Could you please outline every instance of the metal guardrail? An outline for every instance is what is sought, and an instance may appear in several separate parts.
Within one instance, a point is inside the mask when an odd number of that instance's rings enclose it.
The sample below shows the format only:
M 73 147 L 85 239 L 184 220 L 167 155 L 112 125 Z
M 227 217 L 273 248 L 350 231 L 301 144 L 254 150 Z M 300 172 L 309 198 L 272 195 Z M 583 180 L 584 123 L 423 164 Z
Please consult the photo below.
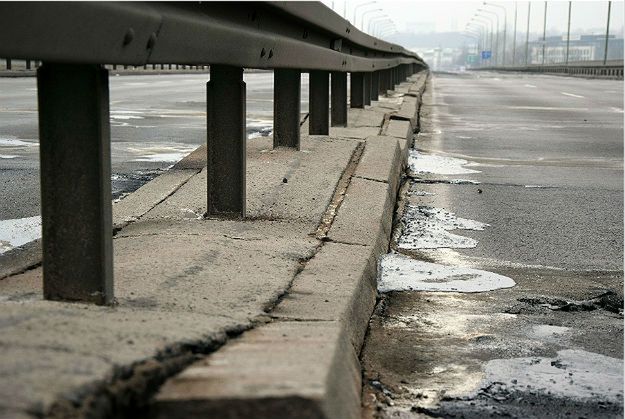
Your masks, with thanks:
M 544 65 L 512 66 L 483 67 L 471 69 L 473 70 L 504 71 L 510 71 L 534 73 L 564 74 L 573 76 L 623 79 L 624 65 L 623 60 L 612 60 L 604 64 L 603 61 L 585 61 L 572 62 L 568 64 L 548 64 Z
M 107 304 L 114 302 L 113 275 L 109 98 L 108 71 L 103 65 L 145 66 L 149 64 L 210 65 L 210 80 L 207 84 L 207 216 L 241 218 L 245 216 L 245 179 L 246 157 L 245 116 L 245 84 L 242 77 L 243 67 L 274 70 L 274 147 L 300 148 L 300 80 L 302 71 L 310 72 L 309 134 L 328 135 L 330 126 L 347 126 L 347 72 L 351 73 L 350 108 L 363 108 L 410 75 L 427 66 L 416 54 L 363 33 L 319 2 L 230 2 L 178 3 L 82 2 L 16 3 L 2 2 L 0 6 L 0 57 L 42 61 L 37 73 L 42 206 L 44 298 L 54 300 L 80 301 Z

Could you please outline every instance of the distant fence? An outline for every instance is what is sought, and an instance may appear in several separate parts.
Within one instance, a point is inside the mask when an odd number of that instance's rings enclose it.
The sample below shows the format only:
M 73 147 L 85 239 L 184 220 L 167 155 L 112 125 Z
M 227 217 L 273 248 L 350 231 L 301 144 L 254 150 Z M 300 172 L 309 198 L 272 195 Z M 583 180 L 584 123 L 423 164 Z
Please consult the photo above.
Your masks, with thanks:
M 534 73 L 542 73 L 559 74 L 583 77 L 593 77 L 619 79 L 623 79 L 624 64 L 623 60 L 612 60 L 603 65 L 603 61 L 584 61 L 572 62 L 568 64 L 552 64 L 540 65 L 518 66 L 508 66 L 486 67 L 474 68 L 470 70 L 510 71 Z
M 419 56 L 401 47 L 367 35 L 319 2 L 154 2 L 0 2 L 0 57 L 42 62 L 37 71 L 42 208 L 44 297 L 48 299 L 83 301 L 105 304 L 113 302 L 113 271 L 110 158 L 109 86 L 107 66 L 203 66 L 210 65 L 210 80 L 207 85 L 208 216 L 245 217 L 245 107 L 245 84 L 242 77 L 243 68 L 274 69 L 274 147 L 284 146 L 300 149 L 300 81 L 302 72 L 310 72 L 309 134 L 328 135 L 330 126 L 345 126 L 347 122 L 347 73 L 350 72 L 350 107 L 362 108 L 412 74 L 427 67 Z

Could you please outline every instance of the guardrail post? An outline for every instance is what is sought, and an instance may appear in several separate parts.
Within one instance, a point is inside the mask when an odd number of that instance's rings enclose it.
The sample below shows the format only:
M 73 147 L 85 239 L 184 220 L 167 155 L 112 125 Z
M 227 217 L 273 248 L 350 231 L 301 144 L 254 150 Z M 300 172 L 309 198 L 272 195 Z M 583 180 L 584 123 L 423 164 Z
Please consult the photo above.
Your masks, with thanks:
M 221 216 L 233 218 L 245 218 L 246 202 L 246 137 L 245 133 L 246 93 L 246 86 L 243 80 L 243 68 L 221 65 L 211 65 L 210 74 L 210 80 L 207 85 L 207 207 L 209 216 Z
M 347 73 L 343 72 L 331 72 L 331 126 L 340 126 L 344 127 L 347 126 Z
M 301 75 L 300 70 L 288 69 L 274 69 L 274 82 L 273 147 L 290 147 L 300 150 L 300 111 L 301 107 L 300 103 L 301 99 L 300 87 L 301 83 Z
M 370 72 L 365 72 L 364 75 L 365 86 L 364 95 L 365 105 L 371 105 L 371 99 L 372 81 L 372 77 Z
M 113 301 L 112 209 L 111 192 L 109 98 L 108 71 L 99 65 L 60 64 L 44 63 L 37 71 L 39 126 L 43 264 L 43 291 L 45 299 L 90 302 L 98 304 L 107 304 Z
M 375 70 L 372 74 L 372 81 L 371 98 L 372 100 L 377 101 L 379 98 L 379 92 L 380 72 Z
M 382 80 L 381 84 L 382 90 L 381 94 L 387 95 L 388 91 L 389 89 L 390 91 L 390 69 L 386 69 L 382 71 Z
M 360 72 L 352 72 L 350 76 L 350 108 L 364 108 L 365 100 L 364 98 L 365 92 L 364 73 Z
M 12 63 L 11 59 L 6 59 L 6 68 L 7 70 L 11 70 L 12 68 Z
M 309 88 L 310 86 L 309 97 L 309 135 L 329 135 L 329 73 L 326 71 L 310 71 Z

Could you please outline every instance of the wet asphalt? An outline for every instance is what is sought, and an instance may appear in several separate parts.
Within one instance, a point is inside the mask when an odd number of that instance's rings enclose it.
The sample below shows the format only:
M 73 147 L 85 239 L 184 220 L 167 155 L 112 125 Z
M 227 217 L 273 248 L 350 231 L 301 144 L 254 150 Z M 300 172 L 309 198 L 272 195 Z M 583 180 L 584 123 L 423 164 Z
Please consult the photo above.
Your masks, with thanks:
M 116 76 L 112 71 L 110 77 L 110 101 L 112 156 L 112 199 L 137 188 L 165 170 L 185 155 L 206 141 L 205 92 L 209 74 L 125 75 Z M 39 163 L 36 82 L 35 77 L 11 78 L 0 77 L 0 207 L 0 220 L 28 217 L 39 214 Z M 246 110 L 248 135 L 267 135 L 271 133 L 273 109 L 273 74 L 269 72 L 243 74 L 247 93 Z M 302 112 L 307 111 L 308 93 L 307 74 L 302 74 Z
M 476 173 L 456 175 L 423 175 L 407 181 L 400 204 L 442 208 L 461 217 L 491 224 L 482 231 L 452 231 L 479 241 L 476 248 L 401 251 L 415 259 L 485 270 L 510 277 L 517 283 L 513 288 L 477 293 L 437 292 L 392 292 L 381 295 L 361 356 L 365 381 L 363 394 L 364 418 L 463 417 L 574 418 L 623 418 L 623 82 L 550 76 L 485 73 L 433 76 L 421 112 L 421 131 L 413 146 L 421 152 L 464 159 Z M 527 366 L 517 376 L 507 377 L 516 362 Z M 448 184 L 450 179 L 471 179 L 480 184 Z M 544 365 L 540 373 L 531 372 L 532 365 Z M 490 374 L 494 364 L 507 366 Z M 571 353 L 583 361 L 569 361 Z M 546 376 L 549 380 L 545 386 L 539 381 Z

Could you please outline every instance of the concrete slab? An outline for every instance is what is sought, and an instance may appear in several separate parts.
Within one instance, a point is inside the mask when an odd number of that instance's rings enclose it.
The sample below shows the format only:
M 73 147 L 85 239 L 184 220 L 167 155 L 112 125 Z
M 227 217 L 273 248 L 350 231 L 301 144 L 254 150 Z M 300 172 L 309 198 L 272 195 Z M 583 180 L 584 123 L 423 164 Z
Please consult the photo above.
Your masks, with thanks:
M 31 267 L 41 263 L 42 257 L 41 239 L 28 243 L 0 254 L 0 280 L 6 277 L 20 273 Z
M 373 248 L 368 246 L 349 245 L 329 242 L 308 263 L 305 268 L 295 279 L 288 293 L 271 313 L 272 317 L 283 320 L 312 321 L 337 321 L 344 325 L 355 351 L 359 351 L 366 331 L 369 319 L 374 307 L 377 293 L 376 286 L 377 259 L 379 255 L 375 253 Z
M 120 228 L 128 224 L 137 220 L 176 191 L 192 177 L 199 172 L 197 169 L 187 169 L 181 170 L 171 169 L 141 187 L 136 191 L 123 199 L 113 204 L 113 222 L 114 228 Z
M 306 236 L 307 226 L 298 223 L 213 221 L 157 220 L 136 222 L 125 229 L 114 239 L 115 261 L 115 289 L 118 305 L 111 307 L 96 307 L 89 305 L 43 301 L 41 297 L 41 270 L 37 269 L 0 281 L 0 322 L 4 325 L 0 341 L 5 355 L 0 362 L 0 376 L 11 378 L 0 383 L 0 398 L 3 407 L 42 413 L 80 398 L 80 392 L 109 387 L 118 379 L 116 369 L 165 356 L 170 357 L 189 348 L 205 348 L 225 340 L 227 331 L 246 329 L 284 294 L 303 261 L 311 257 L 318 241 Z M 155 375 L 162 367 L 157 361 L 153 367 Z M 73 409 L 80 410 L 85 406 L 76 405 Z
M 395 119 L 390 119 L 385 134 L 393 137 L 398 138 L 402 157 L 404 160 L 407 159 L 408 151 L 412 144 L 413 136 L 413 128 L 410 121 L 401 120 Z
M 310 232 L 315 229 L 331 199 L 339 179 L 357 145 L 356 140 L 335 139 L 319 136 L 304 136 L 301 141 L 301 151 L 286 148 L 272 149 L 271 138 L 258 138 L 249 141 L 248 150 L 247 181 L 247 217 L 252 218 L 294 220 L 308 223 Z M 145 215 L 145 219 L 192 219 L 200 217 L 206 212 L 206 173 L 204 169 L 200 174 L 192 178 L 172 196 Z
M 349 343 L 338 322 L 286 322 L 279 321 L 259 327 L 247 333 L 218 352 L 196 363 L 165 384 L 157 396 L 152 417 L 160 419 L 181 418 L 189 419 L 210 417 L 229 418 L 283 418 L 287 419 L 316 418 L 356 419 L 360 417 L 361 374 L 357 354 Z
M 358 178 L 353 178 L 350 184 L 341 207 L 329 232 L 328 237 L 334 242 L 372 246 L 378 251 L 386 251 L 390 237 L 395 191 L 391 191 L 390 185 L 386 183 Z
M 412 96 L 405 96 L 400 110 L 390 118 L 395 119 L 409 120 L 414 130 L 416 127 L 416 116 L 418 108 L 417 107 L 417 98 Z
M 354 176 L 366 179 L 389 183 L 393 191 L 397 189 L 402 167 L 401 152 L 399 142 L 397 138 L 388 136 L 367 137 L 365 149 L 357 168 Z
M 368 107 L 364 109 L 350 108 L 348 114 L 348 127 L 381 127 L 384 119 L 384 114 L 388 112 L 388 109 L 378 108 L 374 108 Z

